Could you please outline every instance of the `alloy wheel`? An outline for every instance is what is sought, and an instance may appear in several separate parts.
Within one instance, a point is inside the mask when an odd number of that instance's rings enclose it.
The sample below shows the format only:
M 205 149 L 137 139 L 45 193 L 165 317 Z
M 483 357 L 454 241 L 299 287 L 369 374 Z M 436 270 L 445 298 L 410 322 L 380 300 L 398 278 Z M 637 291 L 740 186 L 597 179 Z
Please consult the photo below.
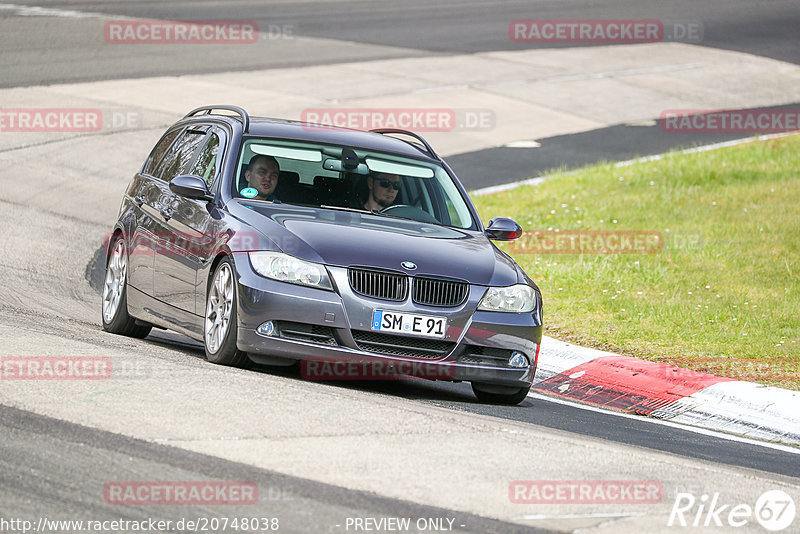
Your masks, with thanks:
M 124 240 L 119 239 L 116 243 L 109 259 L 106 274 L 103 291 L 103 303 L 102 305 L 103 317 L 106 323 L 111 323 L 117 313 L 124 289 L 126 281 L 127 267 L 127 260 Z
M 234 298 L 233 294 L 234 286 L 232 271 L 227 263 L 222 263 L 218 269 L 209 291 L 205 317 L 205 340 L 207 349 L 212 353 L 216 353 L 222 345 L 230 327 L 230 321 Z

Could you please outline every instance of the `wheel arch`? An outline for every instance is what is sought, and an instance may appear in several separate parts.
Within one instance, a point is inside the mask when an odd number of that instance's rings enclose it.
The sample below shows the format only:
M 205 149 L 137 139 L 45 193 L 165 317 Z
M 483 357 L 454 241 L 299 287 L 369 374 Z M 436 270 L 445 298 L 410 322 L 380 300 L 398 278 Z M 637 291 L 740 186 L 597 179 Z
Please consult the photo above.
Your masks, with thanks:
M 105 253 L 106 261 L 111 251 L 111 247 L 116 241 L 118 237 L 124 234 L 122 226 L 116 225 L 113 229 L 108 235 L 108 237 L 105 241 L 104 247 Z M 127 251 L 127 245 L 126 247 L 126 253 Z
M 205 291 L 207 295 L 212 279 L 217 268 L 222 261 L 227 258 L 231 259 L 231 263 L 233 263 L 232 258 L 232 254 L 229 249 L 225 248 L 225 249 L 218 251 L 210 263 L 208 272 L 208 276 L 206 278 Z M 235 270 L 235 264 L 234 267 L 234 272 Z

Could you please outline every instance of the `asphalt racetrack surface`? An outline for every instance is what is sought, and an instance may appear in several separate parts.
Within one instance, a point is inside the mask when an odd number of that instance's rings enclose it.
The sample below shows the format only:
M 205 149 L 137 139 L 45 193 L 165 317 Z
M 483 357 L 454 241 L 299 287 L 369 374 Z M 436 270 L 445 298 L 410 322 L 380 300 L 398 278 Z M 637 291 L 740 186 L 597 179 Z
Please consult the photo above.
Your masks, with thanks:
M 14 138 L 0 132 L 0 217 L 4 222 L 0 237 L 0 356 L 95 356 L 109 358 L 128 373 L 99 384 L 86 381 L 0 381 L 0 516 L 4 519 L 163 519 L 242 515 L 278 517 L 283 532 L 347 532 L 348 518 L 406 517 L 451 519 L 457 532 L 536 532 L 540 531 L 663 532 L 677 494 L 720 495 L 726 504 L 755 503 L 765 491 L 779 489 L 800 500 L 798 451 L 594 410 L 533 395 L 515 408 L 477 403 L 468 385 L 409 381 L 381 383 L 319 383 L 302 380 L 297 371 L 262 368 L 246 371 L 209 364 L 198 344 L 176 334 L 155 330 L 145 341 L 114 336 L 101 331 L 98 286 L 104 266 L 99 247 L 112 224 L 125 182 L 161 133 L 154 129 L 64 138 Z M 666 2 L 614 1 L 587 7 L 584 2 L 255 2 L 134 2 L 122 0 L 0 4 L 0 85 L 4 92 L 3 107 L 34 107 L 45 85 L 282 68 L 520 49 L 529 47 L 508 41 L 507 26 L 514 19 L 640 18 L 703 23 L 702 45 L 800 64 L 800 10 L 796 2 L 723 0 Z M 548 169 L 619 160 L 740 137 L 727 134 L 664 135 L 655 120 L 651 124 L 629 124 L 538 139 L 542 147 L 528 151 L 494 146 L 447 157 L 469 189 L 530 177 Z M 254 19 L 262 29 L 289 27 L 298 40 L 233 56 L 225 49 L 178 47 L 156 54 L 146 48 L 113 48 L 85 28 L 114 17 L 191 20 Z M 114 481 L 246 480 L 259 486 L 258 506 L 117 506 L 104 499 L 103 488 Z M 509 499 L 509 485 L 518 480 L 656 480 L 664 487 L 660 502 L 647 504 L 515 503 Z M 741 532 L 761 531 L 754 518 Z

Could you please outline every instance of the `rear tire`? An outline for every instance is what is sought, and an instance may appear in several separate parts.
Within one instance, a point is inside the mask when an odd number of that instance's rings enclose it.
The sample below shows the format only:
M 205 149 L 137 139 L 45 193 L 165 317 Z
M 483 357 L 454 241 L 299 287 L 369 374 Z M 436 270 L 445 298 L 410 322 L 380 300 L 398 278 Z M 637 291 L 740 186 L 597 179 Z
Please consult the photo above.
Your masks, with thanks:
M 224 258 L 217 266 L 212 276 L 207 292 L 203 339 L 206 357 L 210 362 L 218 364 L 244 368 L 250 367 L 252 363 L 246 352 L 237 349 L 237 290 L 232 262 L 228 258 Z
M 473 382 L 471 385 L 474 393 L 481 402 L 493 404 L 516 405 L 522 402 L 527 396 L 531 386 L 518 388 Z
M 129 315 L 127 305 L 127 269 L 128 261 L 125 241 L 122 236 L 117 236 L 113 242 L 106 260 L 106 274 L 103 288 L 101 318 L 104 330 L 115 334 L 138 338 L 144 338 L 150 333 L 152 326 L 137 324 L 134 318 Z

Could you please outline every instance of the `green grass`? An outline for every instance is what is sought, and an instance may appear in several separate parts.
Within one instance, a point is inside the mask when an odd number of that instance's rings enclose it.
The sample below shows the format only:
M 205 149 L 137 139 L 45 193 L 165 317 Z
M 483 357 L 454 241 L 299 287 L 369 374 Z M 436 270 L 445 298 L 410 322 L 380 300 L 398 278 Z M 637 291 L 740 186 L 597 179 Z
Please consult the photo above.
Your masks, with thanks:
M 656 230 L 665 238 L 662 251 L 650 254 L 524 254 L 514 251 L 515 247 L 501 244 L 542 288 L 547 333 L 557 338 L 726 376 L 800 390 L 800 134 L 787 137 L 694 154 L 672 154 L 662 160 L 615 168 L 611 163 L 589 167 L 570 174 L 550 174 L 544 183 L 474 199 L 483 219 L 505 215 L 518 221 L 525 230 Z

